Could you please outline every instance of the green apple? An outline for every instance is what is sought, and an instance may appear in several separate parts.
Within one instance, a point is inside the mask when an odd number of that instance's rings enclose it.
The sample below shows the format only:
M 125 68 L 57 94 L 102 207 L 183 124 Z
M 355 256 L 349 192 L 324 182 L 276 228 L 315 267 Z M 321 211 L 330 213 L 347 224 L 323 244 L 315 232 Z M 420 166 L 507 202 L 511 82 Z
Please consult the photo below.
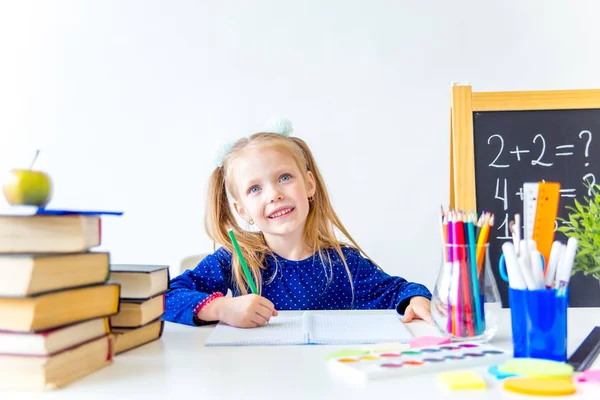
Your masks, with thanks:
M 2 187 L 4 196 L 9 204 L 14 205 L 32 205 L 42 207 L 46 205 L 50 200 L 52 193 L 52 183 L 50 177 L 45 173 L 41 171 L 36 171 L 29 169 L 12 169 L 9 173 L 7 178 Z

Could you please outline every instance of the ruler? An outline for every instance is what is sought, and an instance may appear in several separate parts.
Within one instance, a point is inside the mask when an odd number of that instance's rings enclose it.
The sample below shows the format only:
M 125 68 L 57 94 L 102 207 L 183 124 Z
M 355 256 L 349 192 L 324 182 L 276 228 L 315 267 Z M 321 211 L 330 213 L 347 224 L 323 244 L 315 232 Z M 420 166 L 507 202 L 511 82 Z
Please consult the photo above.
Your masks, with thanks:
M 523 212 L 524 234 L 523 239 L 528 240 L 533 239 L 534 229 L 534 224 L 536 216 L 536 212 L 538 193 L 538 182 L 534 183 L 524 183 L 523 186 Z
M 560 193 L 560 184 L 555 182 L 539 182 L 538 189 L 536 211 L 534 220 L 533 237 L 537 245 L 537 250 L 541 253 L 544 258 L 546 267 L 548 264 L 549 258 L 552 245 L 554 238 L 555 225 L 558 212 Z

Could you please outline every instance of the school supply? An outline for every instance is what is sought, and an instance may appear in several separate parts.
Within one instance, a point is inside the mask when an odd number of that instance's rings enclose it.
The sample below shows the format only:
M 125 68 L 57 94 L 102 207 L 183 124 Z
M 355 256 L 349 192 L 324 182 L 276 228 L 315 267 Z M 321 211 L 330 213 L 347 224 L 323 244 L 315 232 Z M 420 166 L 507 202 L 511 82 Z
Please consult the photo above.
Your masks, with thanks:
M 97 216 L 75 215 L 56 216 L 50 215 L 34 215 L 32 216 L 0 216 L 0 253 L 70 253 L 86 251 L 101 244 L 101 218 Z
M 486 389 L 486 385 L 485 380 L 474 371 L 459 371 L 455 372 L 444 372 L 438 374 L 438 380 L 449 390 L 463 390 Z
M 396 315 L 386 314 L 372 314 L 358 313 L 350 315 L 344 314 L 325 313 L 316 311 L 306 311 L 298 316 L 279 316 L 271 318 L 268 324 L 259 328 L 248 329 L 233 327 L 220 322 L 205 342 L 205 346 L 241 346 L 264 345 L 294 345 L 317 344 L 363 344 L 393 342 L 408 342 L 412 339 L 412 335 Z
M 549 256 L 554 237 L 555 222 L 558 215 L 558 211 L 560 195 L 560 184 L 556 182 L 538 182 L 537 202 L 535 212 L 532 238 L 535 242 L 537 246 L 537 250 L 541 253 L 544 258 L 546 266 L 548 264 Z
M 578 240 L 573 237 L 569 237 L 566 247 L 557 267 L 555 282 L 555 286 L 558 296 L 565 296 L 567 288 L 571 275 L 572 268 L 574 263 L 578 244 Z
M 536 290 L 545 289 L 544 272 L 544 266 L 543 259 L 544 261 L 543 255 L 537 250 L 535 249 L 530 251 L 531 269 L 531 275 L 533 283 L 535 286 Z
M 83 253 L 61 254 L 15 254 L 0 256 L 0 296 L 12 297 L 29 296 L 45 292 L 102 283 L 107 280 L 109 269 L 109 254 L 105 252 L 85 252 Z
M 120 284 L 121 288 L 120 298 L 124 299 L 147 299 L 167 290 L 169 283 L 169 266 L 165 265 L 127 264 L 110 264 L 110 271 L 109 280 L 116 283 Z
M 114 337 L 114 350 L 116 356 L 122 353 L 146 344 L 158 339 L 161 338 L 164 327 L 164 321 L 157 319 L 137 328 L 113 328 L 111 331 Z
M 227 231 L 229 235 L 241 265 L 247 281 L 253 294 L 259 294 L 255 284 L 251 273 L 246 263 L 232 228 Z
M 107 316 L 115 314 L 119 308 L 119 285 L 107 283 L 102 285 L 89 286 L 41 294 L 29 297 L 15 298 L 0 298 L 0 330 L 25 331 L 39 331 L 94 318 Z
M 546 264 L 548 263 L 550 252 L 554 237 L 555 222 L 558 214 L 558 210 L 560 195 L 560 184 L 556 182 L 527 182 L 523 184 L 523 209 L 525 225 L 524 226 L 525 234 L 524 239 L 535 241 L 536 247 L 542 255 Z
M 513 236 L 513 241 L 515 248 L 519 248 L 521 240 L 521 218 L 520 214 L 516 213 L 514 217 L 514 224 L 512 230 L 511 228 L 511 233 Z
M 502 247 L 503 253 L 500 263 L 500 274 L 509 284 L 511 288 L 522 290 L 527 289 L 527 284 L 521 268 L 521 264 L 517 255 L 517 253 L 511 242 L 505 242 Z M 503 262 L 503 258 L 505 267 L 502 269 Z
M 9 207 L 0 208 L 0 216 L 31 216 L 35 215 L 40 216 L 61 216 L 72 215 L 95 216 L 101 216 L 105 215 L 110 216 L 121 216 L 125 213 L 121 211 L 98 210 L 80 209 L 56 209 L 27 205 L 12 205 Z
M 567 363 L 548 360 L 525 358 L 512 358 L 514 359 L 509 359 L 497 367 L 500 372 L 514 374 L 519 376 L 547 378 L 568 378 L 572 376 L 573 372 L 573 367 Z
M 438 345 L 449 344 L 451 340 L 447 337 L 420 336 L 422 337 L 413 338 L 410 342 L 410 348 L 417 348 L 433 346 Z
M 557 296 L 556 289 L 546 290 L 520 290 L 509 287 L 509 298 L 511 317 L 513 349 L 514 357 L 527 357 L 554 360 L 562 362 L 566 361 L 567 347 L 567 296 Z
M 379 379 L 390 378 L 396 378 L 454 370 L 462 370 L 482 366 L 497 364 L 509 359 L 511 355 L 507 352 L 490 345 L 466 342 L 461 344 L 453 343 L 444 345 L 390 352 L 377 352 L 366 355 L 344 356 L 330 359 L 328 363 L 333 373 L 343 379 L 347 379 L 351 382 L 362 382 Z
M 520 228 L 516 223 L 512 225 L 512 241 L 507 241 L 502 244 L 502 253 L 499 259 L 499 274 L 509 285 L 508 293 L 511 312 L 514 353 L 515 357 L 530 357 L 562 361 L 566 360 L 566 346 L 567 290 L 578 244 L 577 239 L 569 237 L 566 246 L 554 240 L 554 233 L 560 194 L 560 184 L 551 182 L 526 182 L 523 186 L 524 239 L 520 240 L 518 248 L 514 246 L 519 236 Z
M 509 377 L 518 376 L 518 375 L 513 373 L 500 371 L 499 369 L 500 365 L 493 365 L 488 368 L 487 372 L 494 377 L 499 380 L 501 380 Z
M 591 382 L 600 383 L 600 370 L 586 370 L 577 377 L 577 381 L 580 382 Z
M 97 339 L 85 342 L 51 355 L 37 357 L 14 355 L 0 355 L 0 389 L 35 390 L 53 389 L 64 386 L 72 382 L 82 378 L 112 363 L 114 354 L 111 335 L 106 335 Z
M 446 213 L 442 208 L 441 228 L 443 244 L 443 262 L 434 289 L 432 301 L 432 315 L 437 327 L 444 336 L 472 340 L 476 337 L 486 340 L 495 332 L 495 327 L 487 326 L 486 305 L 500 300 L 496 285 L 490 269 L 487 251 L 489 233 L 494 223 L 494 216 L 489 213 L 482 213 L 479 217 L 473 212 L 468 213 L 461 210 L 450 210 Z
M 163 315 L 165 310 L 165 293 L 146 299 L 120 299 L 119 306 L 119 310 L 117 314 L 110 317 L 111 328 L 137 328 L 147 324 L 155 320 Z
M 523 191 L 523 220 L 524 224 L 523 228 L 524 232 L 523 240 L 532 240 L 534 235 L 534 228 L 536 209 L 537 205 L 538 191 L 538 184 L 531 182 L 525 182 L 522 187 Z M 521 228 L 517 227 L 519 229 Z
M 590 368 L 600 353 L 600 326 L 595 326 L 568 359 L 568 363 L 577 371 L 581 372 Z
M 548 377 L 536 378 L 511 377 L 504 380 L 503 383 L 503 387 L 508 391 L 527 395 L 546 396 L 558 396 L 574 394 L 576 390 L 571 379 L 563 378 L 546 378 Z
M 545 272 L 545 285 L 546 289 L 550 289 L 553 287 L 559 262 L 562 258 L 562 255 L 564 251 L 566 246 L 559 242 L 560 241 L 555 241 L 552 246 L 551 250 L 550 255 L 548 266 Z
M 45 356 L 57 353 L 81 343 L 109 334 L 110 330 L 108 318 L 104 317 L 90 320 L 38 332 L 26 332 L 0 331 L 0 355 L 5 354 L 35 356 Z

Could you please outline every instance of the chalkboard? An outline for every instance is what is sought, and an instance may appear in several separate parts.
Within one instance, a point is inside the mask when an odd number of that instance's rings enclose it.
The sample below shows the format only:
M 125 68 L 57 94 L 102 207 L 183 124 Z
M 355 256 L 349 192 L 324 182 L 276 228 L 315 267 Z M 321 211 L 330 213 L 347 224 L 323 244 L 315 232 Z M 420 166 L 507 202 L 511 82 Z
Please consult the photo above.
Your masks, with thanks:
M 566 205 L 573 205 L 573 198 L 580 200 L 589 193 L 585 183 L 596 183 L 596 178 L 600 179 L 600 109 L 587 110 L 555 110 L 475 112 L 473 118 L 475 159 L 475 184 L 478 209 L 492 212 L 495 216 L 495 225 L 490 237 L 490 256 L 493 261 L 501 255 L 501 244 L 512 239 L 507 226 L 516 213 L 523 215 L 522 187 L 524 182 L 535 182 L 540 181 L 559 182 L 561 186 L 559 217 L 568 218 Z M 600 306 L 600 283 L 594 278 L 577 274 L 571 283 L 570 306 Z M 503 302 L 507 303 L 507 289 L 494 267 Z M 554 237 L 566 243 L 566 237 L 556 230 Z
M 498 274 L 497 262 L 501 253 L 501 244 L 512 239 L 508 226 L 515 213 L 523 214 L 522 186 L 524 182 L 560 182 L 561 188 L 559 219 L 568 217 L 566 206 L 589 195 L 586 184 L 600 183 L 600 90 L 472 93 L 470 86 L 453 87 L 453 102 L 451 130 L 451 206 L 468 210 L 489 211 L 495 214 L 495 225 L 490 234 L 490 258 L 504 307 L 508 306 L 507 285 Z M 595 278 L 578 273 L 571 278 L 570 291 L 570 306 L 579 307 L 600 306 L 600 283 Z M 556 230 L 555 238 L 566 243 L 566 237 Z M 561 222 L 557 220 L 557 228 Z

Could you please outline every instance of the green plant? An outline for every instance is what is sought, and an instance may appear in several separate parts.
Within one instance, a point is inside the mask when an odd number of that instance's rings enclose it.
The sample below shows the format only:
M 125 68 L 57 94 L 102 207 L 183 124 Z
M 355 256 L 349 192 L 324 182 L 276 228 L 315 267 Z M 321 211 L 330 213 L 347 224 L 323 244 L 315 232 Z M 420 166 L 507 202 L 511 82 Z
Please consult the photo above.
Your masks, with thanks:
M 559 218 L 564 224 L 557 229 L 561 232 L 568 237 L 575 237 L 578 241 L 578 249 L 572 273 L 580 271 L 586 275 L 593 275 L 596 279 L 600 280 L 600 185 L 595 185 L 585 184 L 591 194 L 591 197 L 584 197 L 582 204 L 575 198 L 573 207 L 571 205 L 564 207 L 569 211 L 568 220 Z

